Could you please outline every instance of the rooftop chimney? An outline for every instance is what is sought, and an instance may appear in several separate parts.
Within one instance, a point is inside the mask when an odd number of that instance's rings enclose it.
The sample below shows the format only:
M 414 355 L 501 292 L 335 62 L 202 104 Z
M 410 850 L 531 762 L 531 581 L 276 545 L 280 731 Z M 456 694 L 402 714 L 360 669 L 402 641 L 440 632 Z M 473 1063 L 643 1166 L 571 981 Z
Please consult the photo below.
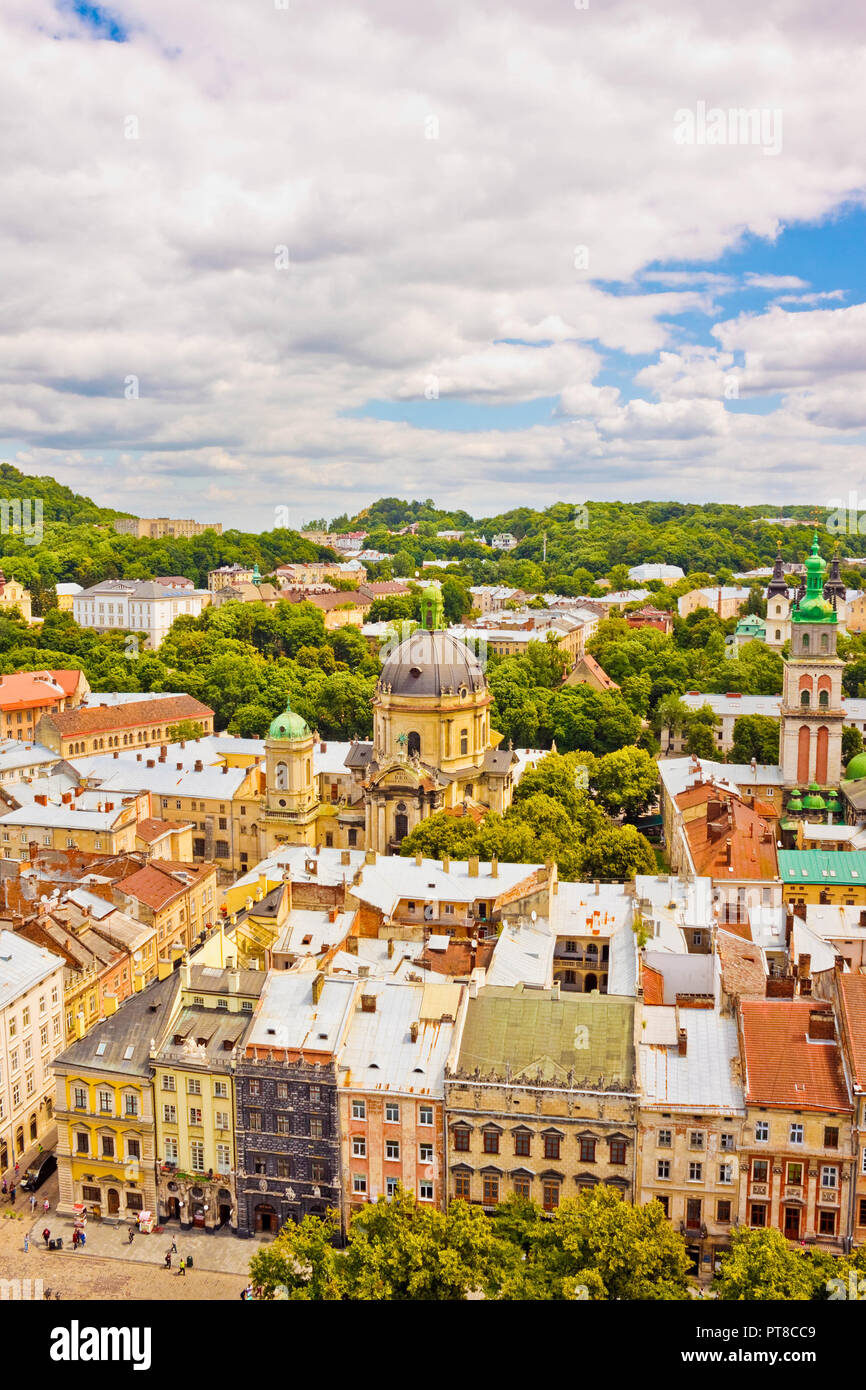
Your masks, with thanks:
M 376 996 L 371 994 L 361 994 L 361 1011 L 371 1013 L 376 1012 Z
M 687 1054 L 687 1031 L 684 1029 L 678 1029 L 677 1045 L 678 1055 L 684 1058 Z
M 824 1010 L 810 1009 L 808 1037 L 813 1040 L 820 1041 L 835 1041 L 835 1027 L 833 1014 Z
M 417 1042 L 419 1029 L 418 1021 L 413 1021 L 410 1026 L 410 1038 L 413 1043 Z
M 450 858 L 448 855 L 444 855 L 442 861 L 442 871 L 447 874 L 450 869 Z
M 416 853 L 415 857 L 415 861 L 416 867 L 421 867 L 422 863 L 423 857 L 421 853 Z M 866 912 L 864 912 L 863 916 L 866 917 Z
M 346 865 L 350 864 L 351 860 L 351 855 L 349 849 L 343 849 L 341 852 L 341 864 Z
M 315 976 L 312 983 L 312 997 L 314 1005 L 318 1005 L 322 992 L 325 980 L 325 976 L 323 972 L 318 972 Z
M 199 759 L 195 761 L 194 766 L 194 772 L 203 772 L 203 761 Z
M 477 877 L 479 874 L 479 857 L 476 855 L 471 855 L 468 860 L 468 875 L 472 877 Z
M 490 872 L 490 876 L 494 878 L 498 877 L 498 857 L 494 855 L 491 859 Z

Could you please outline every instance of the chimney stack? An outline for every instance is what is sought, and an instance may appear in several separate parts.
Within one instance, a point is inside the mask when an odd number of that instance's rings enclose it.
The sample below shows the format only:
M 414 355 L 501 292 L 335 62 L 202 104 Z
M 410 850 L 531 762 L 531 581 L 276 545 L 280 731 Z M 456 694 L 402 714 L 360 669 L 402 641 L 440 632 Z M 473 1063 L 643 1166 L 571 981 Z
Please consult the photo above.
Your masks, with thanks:
M 727 866 L 732 866 L 732 845 L 731 840 L 729 837 L 726 841 L 726 862 Z
M 417 1042 L 419 1029 L 418 1021 L 413 1021 L 410 1026 L 410 1036 L 412 1043 Z
M 444 855 L 442 861 L 442 871 L 447 874 L 450 869 L 450 858 L 448 855 Z
M 479 857 L 476 855 L 471 855 L 468 860 L 468 875 L 472 877 L 478 877 L 479 873 Z
M 808 1037 L 813 1040 L 820 1041 L 835 1041 L 835 1024 L 832 1012 L 816 1009 L 810 1009 Z
M 490 876 L 495 879 L 498 875 L 498 858 L 495 854 L 491 859 L 490 872 Z
M 687 1056 L 687 1030 L 680 1028 L 682 1029 L 678 1029 L 678 1040 L 677 1042 L 678 1054 L 681 1058 Z
M 312 997 L 314 1005 L 318 1005 L 322 992 L 325 980 L 325 976 L 323 972 L 318 972 L 315 976 L 312 983 Z

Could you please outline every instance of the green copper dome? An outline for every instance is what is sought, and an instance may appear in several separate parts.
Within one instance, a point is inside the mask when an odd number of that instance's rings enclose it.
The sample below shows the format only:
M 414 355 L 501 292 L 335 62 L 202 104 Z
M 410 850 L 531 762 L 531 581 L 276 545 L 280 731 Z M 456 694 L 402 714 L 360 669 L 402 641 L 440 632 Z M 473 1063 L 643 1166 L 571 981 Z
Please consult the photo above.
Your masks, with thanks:
M 824 578 L 828 563 L 820 556 L 818 544 L 818 535 L 816 530 L 810 554 L 805 563 L 806 577 L 806 594 L 795 606 L 792 612 L 792 621 L 796 623 L 837 623 L 837 616 L 832 604 L 823 596 Z
M 846 768 L 845 774 L 846 780 L 855 780 L 866 778 L 866 750 L 855 755 L 849 762 Z
M 813 810 L 826 810 L 826 802 L 820 791 L 818 784 L 813 782 L 809 787 L 806 795 L 803 799 L 803 808 Z
M 304 739 L 310 737 L 310 730 L 302 717 L 291 710 L 290 700 L 287 698 L 286 710 L 272 721 L 268 731 L 268 739 L 288 741 Z
M 788 812 L 802 812 L 803 806 L 799 790 L 792 792 L 786 807 Z

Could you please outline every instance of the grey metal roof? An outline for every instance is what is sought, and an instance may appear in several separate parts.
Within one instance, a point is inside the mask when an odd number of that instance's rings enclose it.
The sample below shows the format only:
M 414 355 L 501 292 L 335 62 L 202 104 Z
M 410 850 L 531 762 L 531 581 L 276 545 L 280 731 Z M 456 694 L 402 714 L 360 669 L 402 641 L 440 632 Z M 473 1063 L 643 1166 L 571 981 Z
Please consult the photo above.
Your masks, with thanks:
M 736 1021 L 709 1010 L 690 1009 L 678 1012 L 678 1026 L 687 1033 L 686 1056 L 680 1056 L 677 1048 L 641 1043 L 638 1048 L 642 1089 L 647 1103 L 678 1105 L 722 1112 L 743 1111 L 743 1088 L 733 1075 L 732 1063 L 739 1055 Z M 656 1011 L 647 1009 L 648 1015 Z
M 471 692 L 478 688 L 486 688 L 485 677 L 479 660 L 465 644 L 444 630 L 429 631 L 419 628 L 398 647 L 383 665 L 378 689 L 399 695 L 423 697 L 437 696 L 447 692 L 456 694 L 464 686 Z
M 493 773 L 503 775 L 507 773 L 511 766 L 519 760 L 513 750 L 490 749 L 485 753 L 483 769 L 486 773 Z
M 126 1001 L 117 1013 L 97 1024 L 81 1039 L 75 1042 L 55 1059 L 55 1065 L 140 1075 L 149 1073 L 149 1057 L 152 1040 L 159 1041 L 161 1033 L 168 1022 L 181 986 L 179 971 L 160 981 L 155 981 Z M 97 1048 L 105 1043 L 104 1051 L 97 1057 Z
M 12 931 L 0 931 L 0 1008 L 3 1008 L 63 965 L 62 957 L 34 944 Z
M 359 767 L 364 767 L 371 761 L 373 744 L 359 742 L 351 746 L 345 758 L 345 765 L 348 768 Z

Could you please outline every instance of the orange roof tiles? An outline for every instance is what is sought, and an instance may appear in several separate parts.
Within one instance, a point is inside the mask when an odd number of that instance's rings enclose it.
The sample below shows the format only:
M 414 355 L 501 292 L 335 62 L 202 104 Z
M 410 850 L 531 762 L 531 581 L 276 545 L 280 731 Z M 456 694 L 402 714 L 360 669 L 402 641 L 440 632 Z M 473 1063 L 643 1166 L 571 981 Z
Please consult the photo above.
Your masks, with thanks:
M 705 787 L 692 790 L 677 798 L 678 805 L 687 797 L 691 808 L 706 801 L 706 814 L 686 821 L 683 828 L 687 837 L 696 874 L 719 879 L 774 881 L 779 874 L 775 839 L 766 821 L 743 802 L 732 797 L 722 797 L 716 789 Z M 703 794 L 695 798 L 695 790 Z
M 842 974 L 839 981 L 841 1005 L 843 1013 L 845 1028 L 848 1038 L 855 1085 L 859 1088 L 866 1088 L 866 976 L 859 974 Z
M 186 892 L 215 867 L 210 864 L 194 865 L 159 859 L 116 883 L 117 891 L 136 898 L 155 911 L 159 911 L 175 898 Z M 181 877 L 176 876 L 180 871 L 191 880 L 185 883 Z
M 145 818 L 138 822 L 136 828 L 136 835 L 147 843 L 152 843 L 170 833 L 194 826 L 195 822 L 175 822 L 152 818 Z
M 837 1042 L 811 1040 L 808 1035 L 811 1012 L 816 1011 L 831 1016 L 833 1011 L 816 999 L 802 998 L 794 1000 L 743 1000 L 740 1005 L 745 1073 L 746 1103 L 774 1107 L 841 1112 L 852 1109 L 842 1068 L 841 1053 Z
M 60 734 L 66 737 L 133 728 L 185 719 L 213 718 L 213 710 L 187 694 L 175 694 L 110 706 L 97 706 L 51 713 L 49 717 Z
M 719 930 L 716 935 L 716 949 L 719 959 L 723 987 L 727 994 L 735 998 L 750 997 L 764 998 L 766 993 L 766 972 L 760 947 L 750 940 L 744 940 L 741 934 L 733 929 L 732 923 L 724 930 Z
M 662 973 L 654 968 L 644 965 L 642 975 L 643 997 L 645 1005 L 656 1006 L 664 1006 L 664 979 Z
M 20 672 L 0 677 L 0 709 L 6 710 L 32 708 L 49 705 L 72 696 L 78 684 L 81 673 L 77 670 L 43 670 L 28 672 Z

